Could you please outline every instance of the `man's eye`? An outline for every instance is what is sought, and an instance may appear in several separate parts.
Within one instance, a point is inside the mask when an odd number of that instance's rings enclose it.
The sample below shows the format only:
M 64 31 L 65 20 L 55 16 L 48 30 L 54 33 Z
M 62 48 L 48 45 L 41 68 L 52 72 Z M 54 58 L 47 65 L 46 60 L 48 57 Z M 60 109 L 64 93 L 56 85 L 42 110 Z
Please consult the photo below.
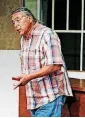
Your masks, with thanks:
M 20 19 L 17 19 L 16 22 L 20 22 Z
M 12 20 L 12 24 L 15 24 L 14 20 L 13 22 Z
M 11 22 L 14 24 L 16 23 L 14 22 L 20 22 L 20 19 L 17 19 Z

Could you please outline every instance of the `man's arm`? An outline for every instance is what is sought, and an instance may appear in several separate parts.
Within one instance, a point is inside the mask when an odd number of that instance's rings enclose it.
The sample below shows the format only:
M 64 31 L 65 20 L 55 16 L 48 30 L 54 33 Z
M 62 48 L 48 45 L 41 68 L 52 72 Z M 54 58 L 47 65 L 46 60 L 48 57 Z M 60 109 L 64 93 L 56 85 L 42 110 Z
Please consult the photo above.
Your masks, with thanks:
M 49 65 L 45 66 L 38 71 L 38 72 L 31 74 L 22 74 L 21 76 L 17 77 L 13 77 L 12 80 L 20 80 L 17 85 L 15 85 L 14 89 L 15 89 L 20 86 L 22 85 L 22 86 L 26 85 L 29 81 L 34 79 L 48 75 L 52 73 L 61 69 L 61 65 L 55 65 L 57 64 L 53 65 Z

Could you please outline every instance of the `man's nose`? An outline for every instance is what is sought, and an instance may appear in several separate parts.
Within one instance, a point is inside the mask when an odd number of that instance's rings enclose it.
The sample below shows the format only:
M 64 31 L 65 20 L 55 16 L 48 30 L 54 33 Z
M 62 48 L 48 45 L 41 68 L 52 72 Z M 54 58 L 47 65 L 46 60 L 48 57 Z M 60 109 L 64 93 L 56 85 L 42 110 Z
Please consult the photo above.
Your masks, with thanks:
M 15 29 L 16 28 L 19 27 L 19 23 L 15 21 L 14 24 Z

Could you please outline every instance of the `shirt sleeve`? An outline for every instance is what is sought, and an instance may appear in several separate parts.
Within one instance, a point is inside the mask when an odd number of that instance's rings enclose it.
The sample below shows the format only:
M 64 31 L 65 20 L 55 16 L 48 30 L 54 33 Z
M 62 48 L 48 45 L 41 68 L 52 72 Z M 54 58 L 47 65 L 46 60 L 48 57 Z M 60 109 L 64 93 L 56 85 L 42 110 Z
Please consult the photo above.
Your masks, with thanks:
M 63 55 L 62 57 L 61 46 L 60 41 L 58 36 L 55 32 L 51 31 L 49 32 L 45 32 L 43 38 L 43 44 L 44 58 L 44 65 L 55 64 L 59 64 L 63 65 L 63 57 L 62 59 Z

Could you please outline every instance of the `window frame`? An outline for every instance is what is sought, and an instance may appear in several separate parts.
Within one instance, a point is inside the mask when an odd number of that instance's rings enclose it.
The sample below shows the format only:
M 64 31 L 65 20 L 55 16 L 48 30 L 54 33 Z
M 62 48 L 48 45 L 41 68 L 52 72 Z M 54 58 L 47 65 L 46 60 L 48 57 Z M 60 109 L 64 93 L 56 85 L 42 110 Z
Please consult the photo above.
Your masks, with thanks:
M 66 8 L 67 6 L 66 11 L 66 30 L 55 30 L 54 27 L 55 23 L 54 25 L 54 20 L 55 16 L 54 15 L 55 6 L 54 3 L 55 5 L 55 0 L 52 0 L 52 29 L 57 33 L 80 33 L 81 34 L 81 38 L 80 41 L 81 39 L 80 50 L 80 71 L 83 71 L 83 42 L 84 36 L 83 36 L 85 32 L 84 27 L 84 0 L 81 1 L 82 3 L 81 9 L 82 7 L 81 13 L 82 11 L 81 16 L 81 30 L 69 30 L 69 0 L 67 0 L 67 4 Z

